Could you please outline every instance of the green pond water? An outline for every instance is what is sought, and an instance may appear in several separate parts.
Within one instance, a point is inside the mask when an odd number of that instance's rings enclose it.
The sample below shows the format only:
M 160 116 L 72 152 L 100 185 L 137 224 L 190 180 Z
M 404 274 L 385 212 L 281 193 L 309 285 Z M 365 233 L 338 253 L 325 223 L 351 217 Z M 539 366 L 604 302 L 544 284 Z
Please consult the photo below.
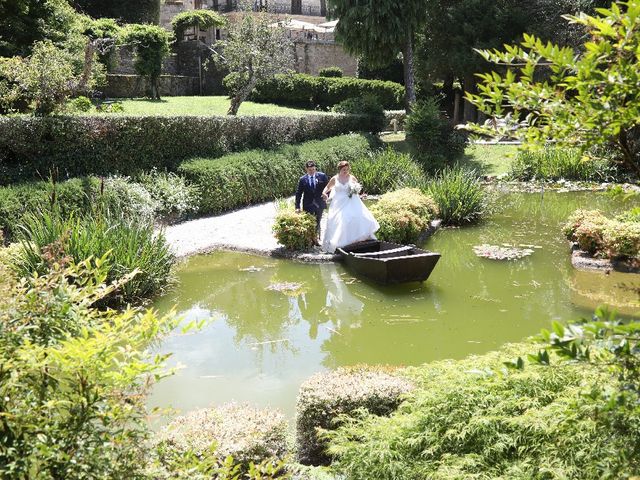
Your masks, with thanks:
M 164 352 L 174 352 L 169 365 L 184 367 L 175 375 L 157 384 L 150 399 L 150 406 L 173 407 L 183 412 L 233 400 L 277 408 L 292 417 L 299 385 L 312 374 L 325 369 L 361 363 L 374 364 L 415 365 L 439 359 L 460 358 L 497 349 L 505 343 L 519 341 L 549 326 L 553 320 L 564 321 L 590 316 L 599 303 L 615 304 L 626 316 L 640 313 L 639 295 L 627 288 L 640 283 L 633 274 L 574 271 L 570 263 L 569 246 L 559 230 L 569 214 L 577 208 L 598 208 L 612 214 L 635 205 L 631 200 L 616 200 L 596 192 L 536 194 L 500 194 L 493 203 L 495 212 L 481 225 L 456 229 L 442 229 L 424 243 L 426 248 L 443 254 L 428 282 L 384 287 L 361 281 L 338 264 L 312 265 L 223 251 L 191 258 L 178 268 L 179 286 L 154 304 L 162 312 L 173 307 L 188 320 L 211 318 L 206 328 L 194 333 L 169 336 L 160 348 Z M 475 256 L 472 246 L 482 244 L 535 245 L 533 255 L 515 261 L 494 261 Z M 268 287 L 281 283 L 301 284 L 300 290 L 286 294 Z

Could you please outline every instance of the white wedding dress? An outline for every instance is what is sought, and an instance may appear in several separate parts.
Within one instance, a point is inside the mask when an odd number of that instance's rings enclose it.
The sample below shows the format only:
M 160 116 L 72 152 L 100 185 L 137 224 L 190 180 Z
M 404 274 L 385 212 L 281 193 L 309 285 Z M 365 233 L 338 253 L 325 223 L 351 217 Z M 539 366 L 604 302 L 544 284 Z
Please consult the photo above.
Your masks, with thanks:
M 330 194 L 330 201 L 328 218 L 322 244 L 323 251 L 331 253 L 335 252 L 336 248 L 345 246 L 352 243 L 369 239 L 376 239 L 374 234 L 379 228 L 379 224 L 355 192 L 350 198 L 348 194 L 350 189 L 349 182 L 344 184 L 337 180 Z

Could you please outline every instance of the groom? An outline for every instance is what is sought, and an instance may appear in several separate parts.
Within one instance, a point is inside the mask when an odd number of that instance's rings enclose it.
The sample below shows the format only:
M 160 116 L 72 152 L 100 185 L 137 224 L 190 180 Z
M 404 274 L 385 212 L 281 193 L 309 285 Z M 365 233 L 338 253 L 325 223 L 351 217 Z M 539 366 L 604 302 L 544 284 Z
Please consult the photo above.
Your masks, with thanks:
M 302 209 L 306 212 L 310 213 L 316 217 L 316 245 L 319 245 L 320 235 L 320 223 L 326 203 L 322 198 L 322 193 L 324 188 L 328 182 L 328 178 L 325 173 L 317 171 L 316 165 L 314 161 L 307 161 L 305 165 L 307 174 L 300 177 L 296 191 L 295 198 L 295 205 L 296 211 L 300 211 L 300 204 L 302 198 Z

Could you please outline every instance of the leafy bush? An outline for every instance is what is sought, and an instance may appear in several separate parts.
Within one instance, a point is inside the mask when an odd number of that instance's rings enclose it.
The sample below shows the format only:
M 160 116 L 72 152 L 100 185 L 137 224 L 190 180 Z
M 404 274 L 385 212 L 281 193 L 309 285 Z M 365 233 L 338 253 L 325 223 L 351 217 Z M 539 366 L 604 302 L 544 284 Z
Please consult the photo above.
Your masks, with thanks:
M 250 463 L 256 465 L 265 460 L 283 460 L 288 453 L 287 434 L 287 424 L 282 414 L 274 411 L 256 409 L 247 405 L 228 404 L 220 407 L 198 410 L 177 418 L 159 432 L 154 439 L 154 448 L 159 462 L 169 474 L 180 472 L 184 455 L 192 455 L 200 459 L 206 459 L 211 463 L 221 465 L 225 463 L 225 459 L 232 457 L 240 472 L 248 472 Z
M 88 112 L 94 107 L 90 99 L 84 96 L 80 96 L 73 99 L 68 102 L 67 107 L 71 112 Z
M 298 212 L 286 209 L 278 212 L 273 227 L 273 231 L 278 242 L 288 249 L 300 251 L 310 249 L 316 240 L 316 220 L 315 216 L 303 211 Z
M 313 139 L 320 139 L 361 130 L 362 118 L 355 116 L 323 114 L 298 117 L 193 117 L 62 116 L 37 118 L 23 116 L 11 117 L 0 117 L 0 184 L 47 175 L 51 169 L 58 169 L 62 178 L 92 174 L 103 175 L 115 174 L 128 175 L 154 168 L 173 170 L 183 159 L 200 155 L 219 156 L 229 152 L 257 148 L 275 148 L 283 144 L 298 143 Z
M 433 200 L 415 188 L 405 188 L 384 194 L 380 199 L 370 210 L 380 225 L 377 235 L 379 239 L 406 244 L 416 242 L 420 236 L 427 228 L 430 222 L 438 212 L 438 208 Z
M 479 182 L 477 173 L 472 170 L 457 167 L 453 168 L 446 168 L 440 172 L 427 184 L 425 191 L 437 204 L 440 217 L 445 225 L 459 225 L 478 221 L 486 211 L 488 202 L 487 193 Z
M 169 222 L 175 221 L 186 217 L 197 212 L 199 199 L 200 190 L 195 186 L 188 183 L 184 178 L 169 172 L 160 172 L 155 169 L 150 172 L 141 174 L 138 179 L 142 185 L 150 194 L 155 203 L 155 215 Z
M 458 479 L 464 478 L 529 480 L 533 478 L 576 478 L 585 479 L 622 478 L 638 473 L 638 431 L 634 428 L 616 428 L 603 410 L 606 400 L 594 405 L 588 398 L 588 385 L 598 385 L 606 389 L 617 381 L 607 372 L 599 372 L 589 364 L 577 365 L 565 364 L 552 367 L 536 366 L 505 371 L 504 359 L 527 350 L 531 346 L 521 346 L 464 360 L 435 362 L 410 370 L 418 386 L 403 407 L 388 418 L 367 414 L 346 423 L 331 435 L 330 453 L 336 457 L 333 466 L 346 478 L 392 478 L 400 480 L 421 478 Z M 628 425 L 637 425 L 637 414 Z
M 465 142 L 463 137 L 452 128 L 447 119 L 441 116 L 438 100 L 430 98 L 414 105 L 411 113 L 406 117 L 405 124 L 406 138 L 417 154 L 419 160 L 428 168 L 430 162 L 438 162 L 442 159 L 449 161 L 461 155 L 464 151 Z
M 330 78 L 328 77 L 336 78 L 343 77 L 343 73 L 342 69 L 336 66 L 331 66 L 333 67 L 326 67 L 319 70 L 318 75 L 318 76 L 323 77 L 325 77 Z
M 81 217 L 76 215 L 64 216 L 55 208 L 51 211 L 43 210 L 25 215 L 23 230 L 20 236 L 23 246 L 20 256 L 16 261 L 15 268 L 19 276 L 28 276 L 35 272 L 45 273 L 52 261 L 63 263 L 71 261 L 78 263 L 87 258 L 101 258 L 110 251 L 105 268 L 106 282 L 113 282 L 135 272 L 137 274 L 109 299 L 112 304 L 123 304 L 142 301 L 162 291 L 171 280 L 170 270 L 175 258 L 166 243 L 162 233 L 155 232 L 153 225 L 133 220 L 123 220 L 122 215 L 114 211 L 106 213 L 96 212 Z
M 148 223 L 154 220 L 158 205 L 156 201 L 144 186 L 131 180 L 129 177 L 114 176 L 104 179 L 102 193 L 98 198 L 99 206 L 109 212 L 116 212 L 121 215 L 126 220 L 139 220 Z
M 142 478 L 148 453 L 145 446 L 149 436 L 146 406 L 146 394 L 153 380 L 164 375 L 163 356 L 153 354 L 150 348 L 161 336 L 173 330 L 178 324 L 170 317 L 158 318 L 153 311 L 128 310 L 121 312 L 114 310 L 101 311 L 92 307 L 119 286 L 105 286 L 107 257 L 63 268 L 54 265 L 52 271 L 41 277 L 34 277 L 18 285 L 0 307 L 0 411 L 4 412 L 0 432 L 0 478 Z
M 369 120 L 369 132 L 376 134 L 383 130 L 386 125 L 386 119 L 384 109 L 375 96 L 371 95 L 363 95 L 365 96 L 347 99 L 335 105 L 332 110 L 337 113 L 363 115 Z
M 353 175 L 359 180 L 368 194 L 381 194 L 406 187 L 423 187 L 426 183 L 426 177 L 420 165 L 413 160 L 410 155 L 398 152 L 389 146 L 386 150 L 373 152 L 354 161 L 351 166 Z
M 569 218 L 563 229 L 563 233 L 569 240 L 577 243 L 580 249 L 592 255 L 610 258 L 626 257 L 631 258 L 640 258 L 640 224 L 637 220 L 635 208 L 614 219 L 607 218 L 599 210 L 577 210 Z
M 219 13 L 212 10 L 200 9 L 184 11 L 178 14 L 170 21 L 177 41 L 181 41 L 187 28 L 196 27 L 201 30 L 207 30 L 212 27 L 221 26 L 225 24 L 225 19 Z
M 617 217 L 616 216 L 616 220 L 627 223 L 632 222 L 640 222 L 640 207 L 635 207 L 625 212 L 624 212 Z
M 305 464 L 318 465 L 328 463 L 329 459 L 325 451 L 326 443 L 319 437 L 318 429 L 328 430 L 337 428 L 341 415 L 349 415 L 363 409 L 375 415 L 389 415 L 399 406 L 404 397 L 413 387 L 411 382 L 389 369 L 385 370 L 374 367 L 353 367 L 315 374 L 301 385 L 296 404 L 296 439 L 299 461 Z
M 375 96 L 380 104 L 386 109 L 393 109 L 402 108 L 404 92 L 403 86 L 397 83 L 377 80 L 366 80 L 350 77 L 338 78 L 316 77 L 305 74 L 280 74 L 267 81 L 261 82 L 257 85 L 250 99 L 257 102 L 299 106 L 305 108 L 329 108 L 346 99 L 359 97 L 369 94 Z
M 217 213 L 244 205 L 253 204 L 292 194 L 303 171 L 303 165 L 309 159 L 313 159 L 321 167 L 327 165 L 331 166 L 337 164 L 336 159 L 350 159 L 365 155 L 370 149 L 369 140 L 366 136 L 350 135 L 320 141 L 308 142 L 299 146 L 285 146 L 273 151 L 254 150 L 229 155 L 216 159 L 195 159 L 184 162 L 178 169 L 178 173 L 201 190 L 199 209 L 199 213 Z
M 510 176 L 515 179 L 525 181 L 537 179 L 557 180 L 561 179 L 576 180 L 608 181 L 616 178 L 615 166 L 605 160 L 584 159 L 582 153 L 577 149 L 546 147 L 540 151 L 519 151 L 511 166 Z

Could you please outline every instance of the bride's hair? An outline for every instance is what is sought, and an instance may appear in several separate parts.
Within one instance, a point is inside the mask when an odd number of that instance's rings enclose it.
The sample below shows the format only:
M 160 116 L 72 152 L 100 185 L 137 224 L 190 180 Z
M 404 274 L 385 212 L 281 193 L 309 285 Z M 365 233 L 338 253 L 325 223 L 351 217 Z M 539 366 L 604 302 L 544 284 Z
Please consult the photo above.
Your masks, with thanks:
M 343 168 L 350 165 L 348 161 L 340 161 L 337 165 L 338 172 Z

